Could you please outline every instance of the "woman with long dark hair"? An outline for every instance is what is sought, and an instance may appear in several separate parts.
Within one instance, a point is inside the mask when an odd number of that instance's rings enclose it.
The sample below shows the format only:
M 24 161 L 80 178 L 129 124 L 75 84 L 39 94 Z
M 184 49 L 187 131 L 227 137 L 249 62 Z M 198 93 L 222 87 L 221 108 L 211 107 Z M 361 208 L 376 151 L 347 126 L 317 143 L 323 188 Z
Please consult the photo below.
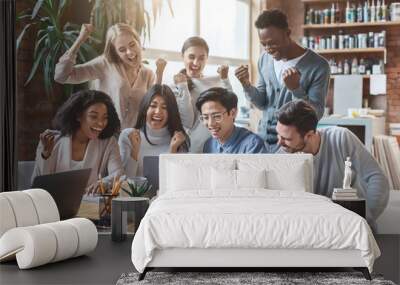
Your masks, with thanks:
M 100 91 L 90 90 L 86 90 L 72 94 L 66 102 L 59 109 L 53 121 L 54 130 L 47 130 L 40 134 L 40 139 L 36 154 L 36 161 L 32 179 L 36 176 L 71 170 L 90 168 L 92 169 L 88 182 L 88 192 L 96 192 L 98 187 L 98 179 L 99 175 L 104 178 L 107 182 L 112 180 L 115 176 L 119 176 L 123 174 L 123 169 L 121 159 L 117 142 L 114 136 L 120 130 L 120 122 L 111 98 L 106 94 Z
M 122 131 L 119 140 L 119 144 L 124 168 L 127 176 L 131 177 L 143 175 L 143 157 L 158 155 L 162 153 L 168 153 L 187 152 L 189 145 L 188 138 L 184 130 L 179 114 L 177 103 L 173 92 L 167 85 L 155 84 L 145 95 L 140 104 L 138 116 L 134 128 L 128 128 Z

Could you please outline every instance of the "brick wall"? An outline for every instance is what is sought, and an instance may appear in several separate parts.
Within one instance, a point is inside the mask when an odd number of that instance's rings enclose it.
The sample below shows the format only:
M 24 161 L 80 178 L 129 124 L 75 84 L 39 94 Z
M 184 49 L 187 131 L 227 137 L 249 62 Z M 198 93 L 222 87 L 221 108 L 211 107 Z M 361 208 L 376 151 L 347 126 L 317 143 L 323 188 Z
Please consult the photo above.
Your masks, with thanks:
M 387 82 L 387 121 L 390 123 L 400 123 L 400 26 L 394 26 L 386 29 L 387 33 L 387 40 L 388 58 L 386 66 Z
M 35 156 L 35 152 L 39 138 L 39 134 L 47 128 L 51 128 L 51 122 L 57 109 L 62 102 L 63 98 L 61 85 L 57 84 L 54 85 L 54 98 L 50 99 L 45 93 L 42 73 L 40 69 L 30 83 L 26 87 L 24 84 L 29 75 L 32 66 L 35 37 L 36 33 L 33 29 L 30 29 L 21 43 L 17 56 L 17 126 L 18 160 L 34 160 Z M 76 23 L 81 23 L 89 19 L 90 7 L 87 1 L 77 1 L 73 0 L 66 11 L 66 17 L 70 21 Z M 17 14 L 31 7 L 30 1 L 16 1 Z M 17 37 L 25 25 L 17 23 L 16 28 Z

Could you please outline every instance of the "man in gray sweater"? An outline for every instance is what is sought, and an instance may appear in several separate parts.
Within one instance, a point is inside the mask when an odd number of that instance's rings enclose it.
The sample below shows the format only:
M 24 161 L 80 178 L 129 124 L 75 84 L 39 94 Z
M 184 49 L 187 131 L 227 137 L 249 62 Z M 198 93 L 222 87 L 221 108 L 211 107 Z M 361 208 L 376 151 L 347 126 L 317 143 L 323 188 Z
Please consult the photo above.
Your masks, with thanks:
M 277 114 L 278 123 L 276 128 L 278 135 L 278 144 L 282 147 L 278 152 L 295 153 L 300 152 L 313 154 L 314 158 L 314 193 L 331 197 L 334 188 L 342 188 L 344 175 L 345 163 L 346 158 L 349 157 L 352 164 L 352 176 L 351 187 L 357 189 L 358 196 L 366 199 L 366 216 L 370 225 L 375 228 L 375 221 L 385 208 L 388 202 L 389 194 L 389 186 L 388 181 L 377 162 L 357 137 L 346 128 L 336 127 L 329 127 L 321 129 L 317 131 L 318 118 L 315 110 L 310 104 L 303 100 L 297 100 L 288 103 L 281 107 Z
M 277 123 L 275 113 L 281 106 L 290 101 L 297 99 L 303 99 L 308 101 L 317 109 L 318 118 L 321 118 L 324 112 L 325 100 L 328 88 L 330 76 L 330 70 L 328 62 L 322 57 L 310 50 L 302 47 L 290 38 L 291 31 L 289 29 L 286 15 L 279 10 L 264 10 L 259 16 L 255 23 L 259 36 L 260 42 L 265 50 L 262 54 L 258 62 L 258 80 L 256 86 L 251 86 L 249 75 L 248 66 L 240 66 L 235 70 L 235 74 L 243 86 L 247 99 L 259 109 L 263 111 L 263 117 L 259 123 L 258 129 L 258 133 L 269 145 L 269 152 L 274 152 L 278 149 L 277 140 L 277 136 L 275 128 Z

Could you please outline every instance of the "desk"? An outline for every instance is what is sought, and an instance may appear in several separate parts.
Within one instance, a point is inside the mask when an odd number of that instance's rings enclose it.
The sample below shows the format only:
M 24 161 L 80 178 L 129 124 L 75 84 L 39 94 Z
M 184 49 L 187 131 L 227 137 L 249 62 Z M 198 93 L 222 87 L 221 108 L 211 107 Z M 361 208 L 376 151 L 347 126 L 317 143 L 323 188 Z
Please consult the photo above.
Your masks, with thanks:
M 341 117 L 336 117 L 330 116 L 328 117 L 324 117 L 320 120 L 318 124 L 318 128 L 323 128 L 332 126 L 336 126 L 345 127 L 352 131 L 365 145 L 368 151 L 371 152 L 373 151 L 373 136 L 381 134 L 385 134 L 385 117 L 367 118 L 361 117 L 357 118 Z

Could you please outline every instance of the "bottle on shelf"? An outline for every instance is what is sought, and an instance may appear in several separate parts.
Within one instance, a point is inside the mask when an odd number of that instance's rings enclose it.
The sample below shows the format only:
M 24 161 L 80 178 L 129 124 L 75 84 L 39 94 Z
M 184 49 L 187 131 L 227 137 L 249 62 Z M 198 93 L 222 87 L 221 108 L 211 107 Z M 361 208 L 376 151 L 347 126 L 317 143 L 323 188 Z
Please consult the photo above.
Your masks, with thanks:
M 351 10 L 349 1 L 347 1 L 345 12 L 345 15 L 346 23 L 351 23 Z
M 366 67 L 364 59 L 362 58 L 360 61 L 358 68 L 358 73 L 364 75 L 366 72 Z
M 368 1 L 370 0 L 366 0 L 364 4 L 363 11 L 363 19 L 364 23 L 370 21 L 370 10 L 369 3 Z
M 382 17 L 382 9 L 380 0 L 377 0 L 376 11 L 376 21 L 381 21 Z
M 337 65 L 337 74 L 343 74 L 343 63 L 340 59 Z
M 335 21 L 336 23 L 340 23 L 342 22 L 341 11 L 339 7 L 339 3 L 336 4 L 335 15 Z
M 350 68 L 350 64 L 348 59 L 345 59 L 343 69 L 343 73 L 346 75 L 350 74 L 350 70 L 351 70 Z
M 351 74 L 358 74 L 358 62 L 357 58 L 353 58 L 351 66 Z
M 372 0 L 371 6 L 370 9 L 370 21 L 372 22 L 376 22 L 376 8 L 374 0 Z
M 359 3 L 357 7 L 357 22 L 361 23 L 362 21 L 363 23 L 363 7 L 361 3 Z
M 332 3 L 332 6 L 330 12 L 330 21 L 333 25 L 336 21 L 336 12 L 334 3 Z
M 381 8 L 382 10 L 382 17 L 381 21 L 384 22 L 388 21 L 387 20 L 387 7 L 385 3 L 385 0 L 383 0 Z

